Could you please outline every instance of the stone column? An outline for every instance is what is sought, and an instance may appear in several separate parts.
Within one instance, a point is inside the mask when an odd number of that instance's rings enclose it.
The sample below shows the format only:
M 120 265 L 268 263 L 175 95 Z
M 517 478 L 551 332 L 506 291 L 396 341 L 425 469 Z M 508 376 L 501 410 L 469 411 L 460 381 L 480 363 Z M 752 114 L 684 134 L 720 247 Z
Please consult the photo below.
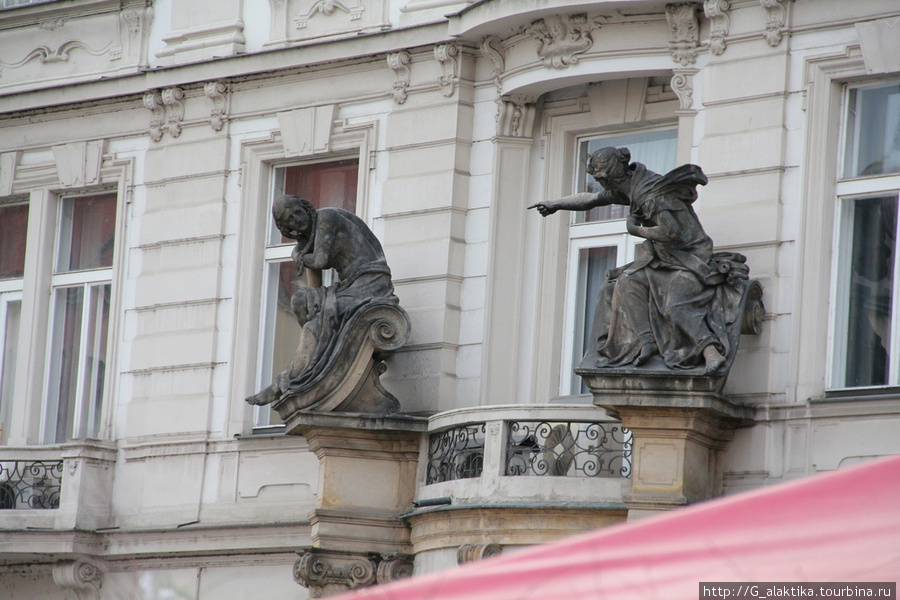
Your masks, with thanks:
M 294 570 L 295 581 L 308 588 L 313 599 L 412 575 L 412 561 L 409 528 L 401 516 L 412 509 L 416 480 L 416 471 L 421 437 L 426 431 L 427 419 L 407 416 L 378 417 L 349 413 L 305 413 L 301 411 L 293 414 L 286 422 L 287 432 L 306 437 L 310 448 L 319 459 L 319 488 L 315 511 L 310 514 L 312 546 L 303 550 Z

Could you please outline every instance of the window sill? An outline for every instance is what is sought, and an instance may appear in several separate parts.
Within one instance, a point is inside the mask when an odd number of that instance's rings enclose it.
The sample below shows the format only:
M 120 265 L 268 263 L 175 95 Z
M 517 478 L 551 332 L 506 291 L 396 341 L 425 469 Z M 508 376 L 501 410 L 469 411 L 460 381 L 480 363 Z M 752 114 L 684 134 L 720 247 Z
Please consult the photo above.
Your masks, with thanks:
M 844 401 L 853 401 L 864 400 L 868 401 L 879 400 L 895 400 L 900 399 L 900 386 L 883 386 L 881 387 L 859 388 L 850 388 L 831 390 L 826 391 L 824 398 L 818 398 L 810 399 L 810 404 Z

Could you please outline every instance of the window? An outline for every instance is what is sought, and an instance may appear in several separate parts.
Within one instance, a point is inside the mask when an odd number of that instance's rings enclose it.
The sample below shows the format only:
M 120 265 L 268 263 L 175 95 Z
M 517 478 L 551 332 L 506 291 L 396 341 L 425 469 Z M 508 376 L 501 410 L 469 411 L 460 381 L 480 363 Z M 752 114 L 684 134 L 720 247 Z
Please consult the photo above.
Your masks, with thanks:
M 268 204 L 266 247 L 264 255 L 265 263 L 263 318 L 261 320 L 259 370 L 256 389 L 261 389 L 271 384 L 274 378 L 288 366 L 298 345 L 301 329 L 291 308 L 291 297 L 298 287 L 306 286 L 305 273 L 298 273 L 290 255 L 295 241 L 282 237 L 271 217 L 271 206 L 275 198 L 285 194 L 300 196 L 308 200 L 317 208 L 336 207 L 356 213 L 359 159 L 344 160 L 279 167 L 274 170 L 274 182 Z M 257 407 L 254 421 L 256 429 L 281 428 L 282 423 L 277 412 L 265 407 Z M 323 283 L 330 284 L 330 275 L 326 273 L 323 277 Z
M 566 299 L 566 323 L 560 387 L 563 394 L 587 393 L 587 388 L 573 370 L 580 362 L 588 346 L 598 294 L 608 269 L 625 264 L 633 260 L 635 245 L 643 241 L 626 234 L 625 220 L 629 207 L 621 206 L 596 207 L 590 211 L 572 213 L 572 221 L 569 229 L 568 276 Z M 644 163 L 649 169 L 664 174 L 676 166 L 677 129 L 668 128 L 579 138 L 577 152 L 578 161 L 573 184 L 574 192 L 598 192 L 601 188 L 586 171 L 588 157 L 596 150 L 609 146 L 630 148 L 632 161 Z
M 857 388 L 900 385 L 898 310 L 898 295 L 893 293 L 899 262 L 897 257 L 898 197 L 900 190 L 900 83 L 848 88 L 845 99 L 844 151 L 836 188 L 838 203 L 835 301 L 833 305 L 833 338 L 830 382 L 832 388 Z
M 44 443 L 57 443 L 77 438 L 96 438 L 99 434 L 101 409 L 105 383 L 114 243 L 115 239 L 117 196 L 114 192 L 98 195 L 63 198 L 60 202 L 54 268 L 51 280 L 52 295 L 48 352 L 48 373 L 43 425 Z
M 13 395 L 16 364 L 16 349 L 19 337 L 25 257 L 26 234 L 29 210 L 28 204 L 24 202 L 8 202 L 0 205 L 0 285 L 0 443 L 2 443 L 10 426 L 9 422 Z
M 40 4 L 42 4 L 59 1 L 57 0 L 0 0 L 0 10 L 4 10 Z

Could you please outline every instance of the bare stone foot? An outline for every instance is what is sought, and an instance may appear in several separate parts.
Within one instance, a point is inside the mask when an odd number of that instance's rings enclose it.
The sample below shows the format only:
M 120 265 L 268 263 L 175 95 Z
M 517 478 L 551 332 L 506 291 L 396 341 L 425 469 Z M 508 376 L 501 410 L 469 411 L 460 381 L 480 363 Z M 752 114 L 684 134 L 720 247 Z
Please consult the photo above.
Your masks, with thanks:
M 709 345 L 704 349 L 703 354 L 705 361 L 704 375 L 711 375 L 720 369 L 724 364 L 726 360 L 714 345 Z
M 254 395 L 246 398 L 246 402 L 252 405 L 267 405 L 277 400 L 281 396 L 278 389 L 275 385 L 271 385 Z
M 632 363 L 637 366 L 646 363 L 654 354 L 658 353 L 658 347 L 653 343 L 648 343 L 643 346 L 639 354 Z

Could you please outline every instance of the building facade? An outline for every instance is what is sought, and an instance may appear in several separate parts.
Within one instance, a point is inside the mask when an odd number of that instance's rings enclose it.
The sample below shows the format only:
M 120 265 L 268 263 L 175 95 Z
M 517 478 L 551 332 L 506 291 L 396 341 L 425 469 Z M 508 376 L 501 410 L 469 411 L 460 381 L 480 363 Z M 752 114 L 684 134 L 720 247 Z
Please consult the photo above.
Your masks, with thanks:
M 674 3 L 652 0 L 217 0 L 1 0 L 0 41 L 0 597 L 7 599 L 306 598 L 309 592 L 291 577 L 299 550 L 315 544 L 314 510 L 323 503 L 318 459 L 303 436 L 287 435 L 276 413 L 244 403 L 286 365 L 298 338 L 289 303 L 295 280 L 290 247 L 271 225 L 270 203 L 284 192 L 357 213 L 382 241 L 401 303 L 413 322 L 410 342 L 390 359 L 382 383 L 423 426 L 409 495 L 390 500 L 409 535 L 401 544 L 420 572 L 630 518 L 632 441 L 571 371 L 581 358 L 602 273 L 633 258 L 635 243 L 615 209 L 540 217 L 528 205 L 592 188 L 585 157 L 600 146 L 628 146 L 634 159 L 661 173 L 691 161 L 710 178 L 694 207 L 717 249 L 743 253 L 765 293 L 760 335 L 744 335 L 724 395 L 752 416 L 714 451 L 712 494 L 737 492 L 900 452 L 900 310 L 894 310 L 900 177 L 900 8 L 894 0 L 714 0 Z M 361 474 L 348 471 L 365 503 L 384 490 Z M 567 436 L 588 454 L 587 462 L 553 453 Z

